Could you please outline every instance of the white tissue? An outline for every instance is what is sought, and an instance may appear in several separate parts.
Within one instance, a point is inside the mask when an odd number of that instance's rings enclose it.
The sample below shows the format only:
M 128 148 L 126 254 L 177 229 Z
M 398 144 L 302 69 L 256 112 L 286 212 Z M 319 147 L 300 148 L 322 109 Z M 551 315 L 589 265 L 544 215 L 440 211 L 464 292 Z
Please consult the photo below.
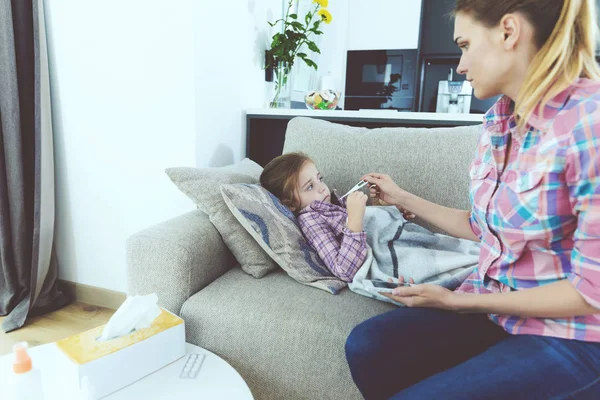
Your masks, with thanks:
M 97 341 L 104 341 L 127 335 L 133 331 L 149 327 L 156 317 L 160 315 L 161 311 L 157 304 L 158 299 L 156 293 L 142 296 L 129 296 L 110 319 Z

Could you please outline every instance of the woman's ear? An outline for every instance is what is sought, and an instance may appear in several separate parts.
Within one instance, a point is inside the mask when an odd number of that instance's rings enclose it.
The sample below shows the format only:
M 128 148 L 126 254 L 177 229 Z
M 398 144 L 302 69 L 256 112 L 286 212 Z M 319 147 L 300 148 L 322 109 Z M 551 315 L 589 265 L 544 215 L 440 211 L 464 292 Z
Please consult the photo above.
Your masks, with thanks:
M 513 13 L 510 13 L 503 16 L 501 20 L 499 25 L 503 35 L 503 46 L 506 51 L 514 50 L 521 35 L 522 31 L 522 25 L 521 16 Z

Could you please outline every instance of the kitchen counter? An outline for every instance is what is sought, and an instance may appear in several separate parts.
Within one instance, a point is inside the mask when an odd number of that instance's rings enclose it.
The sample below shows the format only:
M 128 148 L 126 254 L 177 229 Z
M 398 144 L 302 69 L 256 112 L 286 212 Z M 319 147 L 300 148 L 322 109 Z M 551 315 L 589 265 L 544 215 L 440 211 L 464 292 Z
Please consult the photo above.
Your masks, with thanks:
M 451 127 L 483 124 L 483 114 L 457 114 L 413 112 L 400 112 L 392 110 L 361 110 L 357 111 L 333 110 L 285 109 L 257 108 L 246 110 L 246 156 L 263 166 L 275 157 L 282 153 L 288 121 L 295 117 L 305 117 L 316 118 L 346 125 L 371 128 L 388 127 Z
M 405 122 L 413 124 L 442 125 L 469 125 L 482 123 L 483 119 L 483 114 L 460 114 L 438 113 L 412 112 L 399 112 L 395 110 L 357 110 L 359 111 L 336 110 L 283 109 L 260 108 L 248 109 L 246 112 L 247 117 L 252 118 L 283 119 L 290 119 L 297 116 L 326 119 L 331 121 L 378 122 L 388 121 L 399 122 Z

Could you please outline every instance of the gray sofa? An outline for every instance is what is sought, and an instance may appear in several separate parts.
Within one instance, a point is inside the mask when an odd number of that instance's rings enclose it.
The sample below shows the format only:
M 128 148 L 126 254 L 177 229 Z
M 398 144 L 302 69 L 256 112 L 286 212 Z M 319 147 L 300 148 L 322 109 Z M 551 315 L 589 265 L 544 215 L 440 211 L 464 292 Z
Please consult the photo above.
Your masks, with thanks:
M 202 212 L 194 211 L 149 228 L 131 236 L 127 243 L 128 293 L 133 294 L 157 293 L 162 306 L 185 319 L 187 341 L 211 350 L 229 362 L 244 378 L 256 399 L 361 399 L 360 394 L 353 384 L 344 354 L 345 340 L 354 326 L 371 317 L 393 309 L 392 305 L 358 295 L 346 289 L 336 296 L 298 283 L 280 269 L 259 280 L 243 272 L 224 244 L 218 232 Z M 381 172 L 390 174 L 399 185 L 415 194 L 442 205 L 468 209 L 468 168 L 473 155 L 481 125 L 452 128 L 385 128 L 371 129 L 351 127 L 308 118 L 296 118 L 289 121 L 283 153 L 301 150 L 313 158 L 330 187 L 345 193 L 365 172 Z

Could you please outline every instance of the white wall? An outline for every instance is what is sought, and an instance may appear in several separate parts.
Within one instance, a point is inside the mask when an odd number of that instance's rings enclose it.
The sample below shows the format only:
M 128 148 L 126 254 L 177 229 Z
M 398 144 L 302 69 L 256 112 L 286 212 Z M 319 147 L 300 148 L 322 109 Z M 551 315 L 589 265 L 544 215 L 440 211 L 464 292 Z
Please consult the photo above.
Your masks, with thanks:
M 295 71 L 293 73 L 310 74 L 313 82 L 312 87 L 302 87 L 300 84 L 294 85 L 294 91 L 292 94 L 292 100 L 303 102 L 305 93 L 311 90 L 320 89 L 319 85 L 321 76 L 329 76 L 332 78 L 334 87 L 327 88 L 342 92 L 342 99 L 339 104 L 343 108 L 343 98 L 345 87 L 345 81 L 347 50 L 348 22 L 348 3 L 345 1 L 334 1 L 330 1 L 327 8 L 332 15 L 332 22 L 329 24 L 321 24 L 320 29 L 324 34 L 316 37 L 312 36 L 313 40 L 317 42 L 322 54 L 318 55 L 308 50 L 309 58 L 317 62 L 318 68 L 317 72 L 312 68 L 305 66 L 303 61 L 298 59 L 293 68 L 301 67 L 303 71 Z
M 349 13 L 348 18 L 348 50 L 409 49 L 414 49 L 418 47 L 421 6 L 422 0 L 348 0 Z
M 309 69 L 305 69 L 302 73 L 314 74 L 316 78 L 326 75 L 330 75 L 338 85 L 334 88 L 342 92 L 342 99 L 338 105 L 343 108 L 344 104 L 347 52 L 349 50 L 408 49 L 414 49 L 418 47 L 422 0 L 350 0 L 346 1 L 333 1 L 329 2 L 328 10 L 332 13 L 333 18 L 331 24 L 322 26 L 323 35 L 319 36 L 321 55 L 315 56 L 313 52 L 309 55 L 316 59 L 319 68 L 317 72 L 313 72 Z M 292 99 L 296 101 L 303 101 L 305 87 L 295 89 Z M 315 87 L 307 90 L 319 89 Z
M 269 45 L 274 32 L 266 22 L 281 18 L 282 8 L 282 0 L 237 0 L 226 8 L 223 2 L 213 1 L 193 1 L 195 77 L 196 106 L 195 104 L 197 146 L 196 150 L 198 166 L 222 166 L 237 162 L 245 156 L 246 138 L 245 108 L 265 107 L 271 85 L 264 80 L 264 51 Z
M 126 292 L 125 241 L 128 236 L 141 229 L 193 209 L 193 204 L 177 190 L 164 173 L 165 168 L 171 166 L 194 166 L 195 158 L 193 40 L 192 0 L 177 0 L 177 7 L 169 0 L 120 0 L 89 1 L 45 0 L 50 64 L 54 132 L 57 212 L 55 241 L 61 279 Z
M 222 2 L 198 0 L 159 0 L 95 1 L 45 0 L 49 48 L 55 143 L 57 218 L 55 239 L 61 279 L 121 291 L 126 291 L 125 240 L 134 232 L 192 209 L 194 205 L 165 177 L 164 168 L 172 166 L 221 166 L 240 161 L 245 155 L 245 109 L 266 106 L 273 85 L 264 81 L 264 51 L 269 45 L 274 30 L 266 23 L 281 17 L 283 0 L 237 0 L 225 8 Z M 351 33 L 369 24 L 380 24 L 396 1 L 381 6 L 383 0 L 342 2 L 331 0 L 329 7 L 334 21 L 323 28 L 319 74 L 332 73 L 344 91 L 346 55 Z M 412 44 L 417 36 L 421 0 L 402 0 L 402 15 L 413 24 L 398 24 L 398 36 Z M 411 48 L 398 41 L 385 48 Z M 371 30 L 364 34 L 373 40 L 378 35 Z
M 281 17 L 285 0 L 237 0 L 225 9 L 222 2 L 193 1 L 196 110 L 196 165 L 201 166 L 223 166 L 239 161 L 245 156 L 246 135 L 245 108 L 266 107 L 273 84 L 264 81 L 264 51 L 269 45 L 275 29 L 268 26 L 267 21 L 273 21 Z M 345 91 L 346 60 L 347 50 L 358 49 L 405 49 L 418 47 L 421 6 L 421 0 L 331 0 L 328 7 L 333 16 L 332 24 L 322 26 L 323 35 L 319 38 L 322 53 L 318 58 L 318 76 L 331 74 L 338 83 L 338 90 Z M 303 99 L 302 92 L 296 92 L 293 99 L 299 101 Z

